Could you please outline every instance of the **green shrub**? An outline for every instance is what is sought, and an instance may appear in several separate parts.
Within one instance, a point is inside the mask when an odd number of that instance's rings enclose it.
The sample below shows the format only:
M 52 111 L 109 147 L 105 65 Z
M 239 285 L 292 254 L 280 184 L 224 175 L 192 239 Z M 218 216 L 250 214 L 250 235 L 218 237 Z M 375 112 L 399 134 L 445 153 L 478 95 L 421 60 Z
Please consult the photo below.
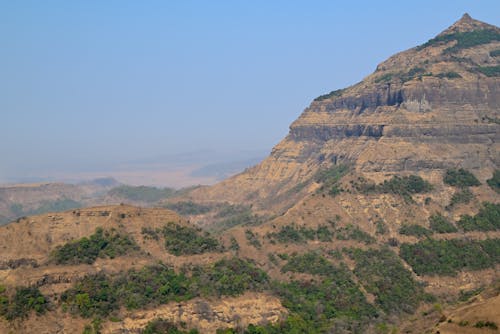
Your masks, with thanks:
M 445 209 L 449 209 L 458 204 L 462 203 L 467 204 L 471 202 L 474 197 L 474 194 L 467 188 L 461 188 L 453 194 L 451 198 L 450 203 Z
M 61 294 L 60 300 L 71 313 L 80 315 L 87 318 L 94 316 L 99 316 L 106 317 L 113 311 L 119 308 L 117 292 L 113 287 L 111 281 L 103 274 L 99 274 L 95 275 L 88 275 L 81 280 L 72 288 Z
M 380 76 L 375 79 L 375 83 L 386 82 L 390 82 L 392 79 L 394 75 L 393 73 L 387 73 Z
M 376 298 L 376 303 L 387 313 L 397 314 L 402 312 L 409 313 L 413 313 L 416 309 L 424 296 L 423 288 L 413 279 L 411 274 L 403 265 L 397 256 L 390 249 L 372 250 L 364 251 L 360 249 L 355 249 L 349 252 L 356 262 L 356 266 L 354 272 L 367 291 L 374 294 Z
M 275 286 L 275 292 L 281 297 L 283 306 L 289 309 L 293 314 L 297 314 L 301 318 L 310 321 L 314 324 L 312 328 L 328 328 L 332 326 L 333 319 L 338 318 L 344 318 L 348 320 L 363 320 L 367 322 L 377 316 L 377 312 L 375 308 L 367 302 L 363 294 L 351 277 L 347 268 L 342 267 L 333 274 L 323 279 L 319 282 L 307 282 L 293 281 L 289 283 L 277 283 Z
M 411 80 L 415 78 L 420 78 L 423 76 L 429 76 L 433 74 L 431 73 L 426 73 L 424 68 L 420 67 L 412 67 L 407 73 L 399 75 L 402 82 L 406 82 Z
M 460 289 L 458 301 L 464 302 L 468 300 L 473 296 L 477 295 L 483 291 L 484 291 L 484 288 L 482 287 L 479 288 L 466 291 L 465 290 L 461 290 Z
M 489 77 L 496 77 L 500 76 L 500 65 L 496 65 L 498 66 L 487 66 L 481 67 L 483 66 L 477 67 L 477 69 L 478 71 L 485 75 Z
M 433 215 L 429 217 L 430 227 L 432 231 L 439 233 L 451 233 L 458 232 L 457 228 L 444 217 L 438 213 Z
M 368 244 L 372 244 L 376 241 L 374 237 L 360 229 L 359 227 L 352 224 L 349 224 L 344 227 L 337 229 L 335 232 L 336 238 L 339 240 L 354 240 Z
M 233 251 L 237 251 L 241 248 L 240 247 L 236 239 L 232 236 L 230 240 L 230 244 L 229 249 Z
M 160 237 L 161 230 L 157 228 L 155 229 L 148 227 L 142 227 L 141 229 L 141 233 L 145 239 L 150 239 L 158 241 Z
M 463 188 L 469 186 L 478 186 L 481 184 L 477 178 L 470 172 L 464 169 L 460 168 L 461 169 L 449 169 L 447 170 L 443 179 L 444 183 L 453 186 Z
M 444 78 L 451 79 L 462 78 L 462 76 L 456 72 L 450 71 L 451 72 L 446 72 L 437 74 L 436 76 L 439 78 Z
M 249 244 L 256 248 L 257 249 L 261 249 L 262 245 L 260 241 L 259 240 L 258 235 L 257 235 L 250 230 L 248 229 L 246 230 L 245 231 L 245 236 Z
M 231 328 L 218 329 L 215 334 L 290 334 L 288 333 L 297 334 L 301 333 L 308 334 L 317 334 L 326 332 L 324 327 L 323 329 L 323 324 L 304 319 L 300 316 L 296 314 L 291 314 L 286 319 L 275 324 L 257 325 L 249 324 L 246 329 L 240 328 L 235 329 Z
M 491 52 L 489 53 L 491 57 L 496 57 L 500 56 L 500 49 L 496 49 L 496 50 L 489 51 Z
M 51 254 L 52 259 L 58 264 L 80 264 L 82 263 L 93 264 L 98 257 L 105 257 L 114 258 L 118 256 L 124 255 L 132 251 L 137 251 L 139 248 L 133 239 L 126 235 L 122 235 L 115 230 L 105 231 L 101 228 L 97 228 L 95 233 L 89 237 L 85 237 L 75 241 L 70 242 L 62 246 L 57 247 Z
M 199 204 L 192 201 L 179 201 L 181 202 L 168 203 L 163 206 L 168 209 L 172 210 L 183 216 L 186 215 L 199 215 L 204 214 L 210 212 L 213 208 L 208 205 Z
M 500 249 L 498 245 L 500 239 L 489 239 L 481 241 L 477 241 L 461 239 L 441 240 L 426 239 L 415 244 L 402 244 L 400 250 L 400 255 L 413 269 L 418 275 L 443 275 L 452 276 L 456 275 L 458 271 L 466 269 L 469 270 L 477 270 L 487 268 L 500 261 L 500 256 L 496 254 Z
M 187 331 L 179 329 L 175 324 L 168 320 L 163 319 L 159 318 L 160 319 L 155 319 L 147 323 L 146 327 L 142 330 L 141 334 L 199 334 L 198 330 L 194 329 Z
M 432 235 L 432 231 L 429 230 L 419 225 L 415 224 L 404 224 L 400 227 L 399 232 L 400 234 L 404 235 L 420 237 L 428 237 Z
M 486 29 L 481 29 L 483 30 L 478 30 L 454 33 L 445 35 L 441 35 L 434 38 L 420 46 L 416 48 L 420 50 L 427 47 L 450 42 L 451 41 L 456 41 L 456 44 L 444 50 L 444 53 L 451 54 L 449 53 L 454 53 L 462 49 L 468 48 L 479 45 L 487 44 L 496 41 L 500 41 L 500 34 L 496 30 Z
M 368 181 L 362 177 L 358 178 L 358 182 L 353 182 L 353 187 L 358 191 L 365 194 L 376 193 L 388 193 L 402 196 L 407 200 L 411 200 L 411 195 L 413 194 L 430 192 L 433 188 L 431 184 L 420 177 L 415 175 L 405 176 L 401 177 L 396 175 L 389 179 L 377 185 Z
M 238 295 L 247 290 L 260 290 L 268 287 L 268 278 L 266 273 L 255 267 L 254 263 L 236 258 L 224 259 L 210 265 L 193 267 L 189 276 L 185 273 L 176 273 L 171 267 L 161 264 L 147 266 L 141 269 L 134 269 L 111 276 L 101 273 L 84 277 L 71 288 L 61 294 L 60 301 L 69 312 L 85 317 L 105 317 L 122 307 L 133 310 L 151 306 L 155 306 L 173 301 L 178 302 L 188 300 L 200 295 L 207 296 Z
M 383 235 L 387 233 L 388 231 L 387 225 L 386 225 L 382 219 L 380 219 L 375 222 L 376 226 L 376 234 L 379 235 Z
M 207 267 L 203 268 L 198 267 L 193 270 L 192 278 L 202 295 L 211 296 L 223 296 L 221 295 L 234 296 L 239 295 L 247 290 L 259 291 L 267 287 L 269 282 L 268 276 L 265 272 L 258 268 L 250 261 L 240 259 L 235 257 L 235 258 L 221 260 Z
M 225 230 L 235 226 L 251 226 L 260 225 L 264 221 L 262 217 L 253 213 L 250 206 L 240 205 L 233 205 L 225 203 L 221 207 L 215 216 L 218 220 L 212 224 L 211 228 L 216 231 Z
M 294 272 L 307 273 L 315 275 L 330 275 L 335 274 L 336 268 L 327 259 L 313 251 L 299 255 L 293 255 L 289 258 L 287 263 L 282 267 L 281 272 Z
M 497 324 L 495 322 L 489 321 L 478 321 L 474 326 L 474 327 L 479 328 L 488 328 L 493 330 L 497 330 L 498 328 Z
M 107 193 L 111 196 L 115 196 L 123 198 L 134 201 L 138 201 L 150 203 L 153 203 L 166 198 L 170 197 L 176 193 L 175 189 L 169 188 L 164 188 L 162 189 L 154 187 L 144 186 L 134 186 L 122 185 L 124 186 L 119 186 L 112 189 Z
M 328 169 L 319 171 L 315 177 L 315 181 L 323 185 L 319 188 L 319 191 L 327 190 L 330 196 L 335 196 L 340 194 L 341 190 L 339 182 L 343 176 L 344 176 L 350 171 L 350 167 L 346 165 L 336 165 Z
M 500 230 L 500 204 L 496 204 L 485 202 L 482 206 L 477 214 L 473 217 L 469 215 L 463 215 L 457 223 L 458 227 L 459 227 L 466 232 L 478 230 L 479 231 L 489 231 Z
M 280 243 L 304 243 L 310 240 L 316 240 L 326 242 L 331 240 L 333 233 L 329 230 L 327 226 L 323 225 L 319 226 L 315 229 L 302 226 L 299 227 L 294 224 L 282 226 L 278 232 L 267 233 L 266 236 L 273 241 L 276 241 Z
M 185 255 L 201 254 L 207 252 L 213 252 L 220 251 L 221 247 L 218 241 L 207 232 L 203 233 L 201 229 L 192 227 L 184 226 L 171 222 L 169 222 L 164 227 L 162 231 L 165 239 L 165 246 L 168 252 L 176 256 Z
M 14 295 L 9 299 L 6 294 L 5 288 L 0 286 L 0 316 L 2 316 L 9 321 L 14 319 L 27 317 L 31 311 L 35 311 L 38 314 L 43 314 L 47 310 L 48 304 L 47 300 L 36 287 L 17 287 Z
M 495 191 L 498 193 L 500 193 L 500 170 L 495 170 L 491 178 L 487 180 L 487 184 Z
M 333 97 L 340 97 L 343 93 L 346 90 L 344 89 L 339 89 L 337 90 L 331 91 L 331 92 L 327 94 L 321 95 L 318 97 L 313 100 L 315 101 L 321 101 L 332 98 Z

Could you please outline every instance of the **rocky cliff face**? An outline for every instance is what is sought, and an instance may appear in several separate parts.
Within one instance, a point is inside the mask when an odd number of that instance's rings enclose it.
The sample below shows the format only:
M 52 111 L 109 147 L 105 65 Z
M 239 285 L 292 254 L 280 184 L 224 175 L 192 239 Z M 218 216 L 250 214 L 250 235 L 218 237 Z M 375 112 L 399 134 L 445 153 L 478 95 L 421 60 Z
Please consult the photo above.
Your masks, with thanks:
M 500 148 L 498 142 L 500 135 L 500 82 L 499 77 L 500 55 L 500 28 L 473 19 L 466 13 L 462 18 L 435 38 L 422 45 L 397 54 L 378 65 L 376 71 L 357 84 L 316 98 L 311 104 L 291 126 L 288 136 L 274 148 L 270 156 L 257 166 L 213 187 L 198 190 L 192 194 L 197 199 L 209 198 L 236 201 L 249 201 L 264 207 L 275 202 L 276 197 L 294 199 L 298 184 L 305 182 L 320 168 L 334 164 L 347 163 L 352 164 L 356 171 L 367 173 L 426 173 L 452 167 L 463 167 L 473 170 L 480 176 L 486 177 L 500 165 Z

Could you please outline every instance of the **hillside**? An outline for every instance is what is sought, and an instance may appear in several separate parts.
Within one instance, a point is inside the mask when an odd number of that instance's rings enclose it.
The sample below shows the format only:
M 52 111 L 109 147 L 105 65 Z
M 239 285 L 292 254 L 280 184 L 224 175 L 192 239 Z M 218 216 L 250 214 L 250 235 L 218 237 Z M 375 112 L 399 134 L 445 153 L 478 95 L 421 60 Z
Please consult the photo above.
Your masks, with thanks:
M 102 201 L 102 197 L 111 189 L 119 185 L 117 181 L 111 178 L 102 178 L 78 184 L 54 183 L 19 184 L 5 185 L 0 185 L 0 225 L 7 223 L 23 216 L 31 215 L 55 211 L 63 211 L 88 205 L 95 205 Z

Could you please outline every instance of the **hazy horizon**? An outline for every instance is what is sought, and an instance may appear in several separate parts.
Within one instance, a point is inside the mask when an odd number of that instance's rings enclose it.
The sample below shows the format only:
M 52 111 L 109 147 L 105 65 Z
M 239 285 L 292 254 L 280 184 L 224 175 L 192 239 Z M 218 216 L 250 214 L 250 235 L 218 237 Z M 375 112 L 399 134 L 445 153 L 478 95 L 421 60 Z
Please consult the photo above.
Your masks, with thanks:
M 3 47 L 0 56 L 0 83 L 2 116 L 0 183 L 22 180 L 66 180 L 110 176 L 125 182 L 173 186 L 215 181 L 215 176 L 190 175 L 201 168 L 207 174 L 222 166 L 252 164 L 266 155 L 287 134 L 289 126 L 317 95 L 354 84 L 372 72 L 378 64 L 393 54 L 426 42 L 457 20 L 467 11 L 473 18 L 499 26 L 500 3 L 496 1 L 457 1 L 450 4 L 433 1 L 407 2 L 377 2 L 361 1 L 338 4 L 331 1 L 255 1 L 251 2 L 153 1 L 149 2 L 113 1 L 102 2 L 26 1 L 13 2 L 1 1 L 0 6 L 0 41 Z

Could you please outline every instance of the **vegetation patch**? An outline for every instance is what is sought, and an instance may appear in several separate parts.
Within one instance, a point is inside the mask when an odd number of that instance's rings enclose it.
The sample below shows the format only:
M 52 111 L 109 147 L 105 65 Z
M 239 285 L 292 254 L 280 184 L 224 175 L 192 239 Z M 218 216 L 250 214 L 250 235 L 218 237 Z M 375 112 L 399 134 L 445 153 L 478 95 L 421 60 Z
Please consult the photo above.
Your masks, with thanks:
M 411 274 L 403 265 L 398 257 L 390 249 L 370 250 L 353 249 L 348 253 L 356 262 L 356 266 L 354 272 L 367 291 L 375 295 L 377 304 L 387 313 L 397 314 L 402 312 L 407 313 L 413 313 L 425 296 L 422 287 L 412 278 Z
M 462 239 L 442 240 L 426 239 L 415 244 L 402 244 L 400 250 L 400 255 L 413 269 L 418 275 L 442 275 L 453 276 L 462 270 L 478 270 L 488 268 L 500 261 L 500 239 L 488 239 L 480 241 Z
M 317 283 L 307 282 L 293 281 L 289 283 L 277 283 L 275 287 L 275 292 L 281 297 L 283 306 L 290 310 L 292 318 L 307 329 L 310 328 L 315 330 L 319 333 L 324 333 L 333 327 L 337 319 L 341 322 L 345 322 L 353 332 L 362 332 L 361 328 L 366 324 L 378 316 L 376 309 L 370 304 L 366 300 L 363 294 L 351 277 L 350 273 L 346 267 L 343 267 Z M 295 333 L 310 333 L 309 329 L 304 331 L 298 331 Z
M 325 170 L 320 171 L 316 176 L 316 182 L 323 184 L 318 191 L 327 191 L 330 196 L 335 196 L 339 194 L 342 190 L 339 183 L 342 177 L 348 173 L 350 169 L 350 167 L 346 165 L 337 165 Z
M 222 250 L 222 246 L 219 244 L 218 240 L 210 236 L 209 232 L 204 232 L 199 228 L 184 226 L 171 222 L 168 222 L 162 230 L 165 241 L 165 246 L 168 252 L 176 256 L 185 255 L 201 254 L 208 252 L 214 252 Z
M 500 55 L 500 49 L 496 49 L 496 50 L 489 51 L 491 52 L 489 53 L 491 57 L 499 57 Z
M 255 266 L 253 262 L 234 257 L 234 258 L 221 260 L 207 267 L 198 267 L 194 269 L 191 278 L 198 289 L 198 294 L 205 296 L 220 296 L 224 295 L 231 296 L 237 296 L 248 290 L 259 291 L 267 287 L 269 282 L 267 274 L 263 271 Z
M 459 73 L 451 71 L 449 72 L 445 72 L 437 74 L 436 76 L 439 78 L 453 79 L 462 78 L 462 77 Z
M 218 296 L 225 295 L 234 296 L 242 293 L 247 290 L 257 290 L 266 287 L 268 283 L 268 275 L 250 262 L 236 258 L 225 259 L 204 267 L 198 266 L 191 269 L 191 274 L 183 273 L 176 273 L 171 267 L 161 264 L 145 267 L 139 270 L 134 269 L 112 276 L 101 274 L 86 276 L 73 287 L 62 294 L 60 299 L 64 309 L 73 314 L 78 314 L 83 317 L 107 317 L 114 311 L 122 307 L 129 309 L 141 309 L 147 306 L 155 306 L 173 301 L 179 302 L 191 299 L 197 296 Z
M 475 329 L 476 328 L 487 328 L 489 329 L 496 330 L 498 329 L 498 325 L 494 322 L 490 321 L 479 321 L 474 324 Z
M 34 311 L 38 314 L 43 314 L 47 310 L 48 304 L 47 300 L 36 287 L 17 287 L 14 295 L 8 298 L 6 289 L 0 285 L 0 316 L 1 316 L 10 321 L 19 318 L 24 318 L 28 316 L 30 312 Z
M 126 235 L 121 234 L 113 229 L 105 231 L 101 228 L 97 228 L 95 233 L 89 237 L 84 237 L 78 240 L 70 242 L 62 246 L 57 247 L 51 254 L 52 259 L 58 264 L 80 264 L 84 263 L 91 264 L 99 257 L 106 258 L 104 257 L 113 258 L 124 255 L 130 252 L 139 250 L 139 248 L 133 239 Z
M 212 206 L 196 203 L 192 201 L 180 201 L 182 202 L 168 203 L 163 206 L 168 209 L 172 210 L 181 215 L 199 215 L 204 214 L 210 212 L 213 208 Z
M 419 176 L 413 175 L 402 177 L 396 175 L 380 184 L 375 184 L 366 180 L 365 178 L 359 177 L 357 181 L 352 182 L 353 187 L 358 191 L 365 194 L 380 193 L 388 193 L 402 196 L 404 199 L 412 201 L 411 195 L 413 194 L 430 192 L 433 188 L 431 184 L 423 179 Z
M 346 89 L 339 89 L 337 90 L 331 91 L 330 93 L 322 95 L 321 95 L 313 100 L 316 101 L 321 101 L 335 97 L 339 97 L 342 96 L 342 95 L 345 90 Z
M 245 230 L 245 236 L 249 244 L 251 245 L 257 249 L 261 249 L 262 245 L 260 241 L 259 240 L 258 236 L 249 229 Z
M 153 320 L 149 322 L 146 326 L 141 332 L 141 334 L 198 334 L 199 332 L 198 330 L 194 329 L 188 331 L 184 329 L 179 329 L 175 324 L 168 320 L 159 318 Z
M 233 205 L 225 203 L 219 210 L 214 217 L 219 220 L 213 224 L 211 228 L 215 230 L 225 230 L 235 226 L 252 226 L 259 225 L 265 220 L 260 216 L 253 213 L 250 206 L 240 205 Z
M 278 232 L 272 232 L 266 234 L 267 238 L 271 239 L 271 242 L 288 243 L 304 243 L 310 240 L 331 241 L 333 234 L 326 225 L 320 225 L 315 229 L 302 226 L 298 226 L 294 224 L 282 226 Z
M 470 203 L 473 199 L 474 198 L 474 194 L 467 188 L 461 188 L 453 194 L 451 198 L 450 203 L 446 208 L 446 209 L 450 209 L 456 205 L 461 203 L 466 204 Z
M 165 241 L 165 247 L 168 252 L 177 256 L 184 255 L 202 254 L 208 252 L 216 252 L 222 250 L 222 247 L 217 240 L 210 236 L 210 233 L 204 232 L 199 228 L 184 226 L 171 222 L 166 224 L 162 230 Z
M 388 233 L 388 228 L 384 221 L 382 219 L 378 219 L 380 220 L 375 221 L 376 230 L 376 234 L 379 235 L 383 235 Z
M 111 196 L 115 196 L 127 199 L 133 201 L 138 201 L 150 203 L 153 203 L 166 198 L 170 197 L 176 193 L 175 189 L 169 188 L 160 188 L 145 186 L 134 186 L 122 185 L 124 186 L 119 186 L 112 189 L 107 193 Z
M 444 50 L 444 53 L 451 54 L 463 49 L 490 43 L 494 41 L 500 41 L 500 33 L 494 30 L 490 29 L 481 29 L 483 30 L 478 30 L 463 32 L 459 32 L 435 37 L 417 48 L 419 50 L 423 49 L 427 47 L 448 43 L 452 41 L 456 41 L 456 44 Z
M 390 82 L 392 79 L 394 75 L 393 73 L 387 73 L 380 76 L 375 79 L 375 83 L 386 82 Z
M 481 184 L 477 178 L 470 172 L 462 168 L 458 169 L 448 169 L 445 174 L 443 178 L 444 183 L 449 185 L 462 188 L 470 186 L 478 186 Z
M 458 229 L 450 222 L 444 217 L 437 213 L 429 217 L 430 226 L 431 230 L 437 233 L 453 233 L 458 232 Z
M 485 75 L 489 77 L 499 77 L 500 75 L 500 65 L 496 65 L 498 66 L 486 66 L 482 67 L 482 66 L 476 68 L 477 70 L 478 71 Z
M 141 230 L 141 234 L 143 235 L 144 239 L 150 239 L 158 241 L 160 237 L 161 229 L 158 228 L 154 229 L 150 227 L 142 227 Z
M 400 78 L 403 83 L 411 80 L 417 78 L 421 79 L 424 76 L 432 76 L 432 73 L 427 73 L 425 72 L 425 68 L 419 67 L 413 67 L 406 73 L 400 75 Z
M 487 180 L 487 183 L 490 187 L 491 188 L 498 193 L 500 193 L 500 170 L 495 170 L 491 178 Z
M 489 231 L 500 230 L 500 204 L 485 202 L 480 209 L 478 213 L 474 216 L 467 215 L 463 215 L 457 223 L 460 228 L 466 232 L 473 231 Z
M 377 240 L 369 234 L 360 229 L 359 227 L 352 224 L 345 225 L 345 227 L 335 230 L 336 239 L 341 240 L 353 240 L 361 242 L 367 244 L 372 244 Z
M 429 237 L 434 233 L 430 230 L 426 228 L 416 224 L 404 224 L 400 227 L 399 232 L 399 234 L 404 235 L 410 236 L 414 236 L 419 238 L 424 237 Z
M 324 257 L 317 253 L 313 251 L 299 255 L 295 254 L 291 256 L 286 264 L 282 267 L 281 272 L 292 272 L 307 273 L 315 275 L 323 275 L 325 276 L 334 274 L 337 268 Z
M 446 79 L 460 79 L 462 76 L 456 72 L 442 72 L 444 73 L 439 73 L 435 76 L 441 79 L 445 78 Z
M 240 248 L 238 241 L 232 236 L 231 236 L 230 240 L 230 244 L 229 249 L 233 251 L 237 252 Z

